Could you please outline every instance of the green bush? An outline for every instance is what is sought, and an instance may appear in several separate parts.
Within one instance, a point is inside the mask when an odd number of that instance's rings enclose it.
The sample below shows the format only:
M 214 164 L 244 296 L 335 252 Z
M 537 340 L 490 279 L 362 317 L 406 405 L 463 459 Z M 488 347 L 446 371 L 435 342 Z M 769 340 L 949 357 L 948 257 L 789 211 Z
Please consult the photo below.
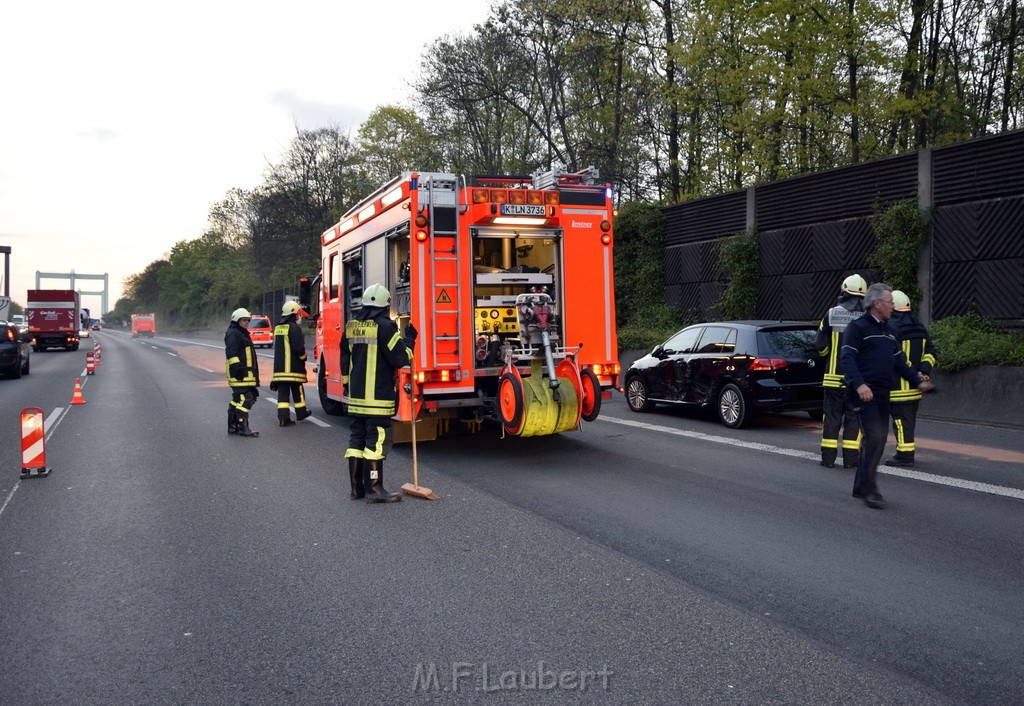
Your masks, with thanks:
M 961 316 L 948 317 L 931 324 L 929 330 L 938 351 L 937 371 L 952 372 L 979 365 L 1024 365 L 1024 333 L 1000 331 L 993 322 L 974 312 Z
M 873 226 L 875 246 L 868 259 L 868 264 L 881 270 L 882 280 L 894 288 L 903 291 L 913 301 L 920 301 L 922 292 L 917 283 L 919 256 L 930 235 L 930 214 L 926 211 L 921 211 L 913 199 L 897 203 L 886 209 L 876 204 Z
M 696 321 L 682 321 L 678 311 L 665 305 L 658 304 L 634 313 L 626 323 L 618 328 L 619 351 L 634 350 L 650 351 L 655 345 L 663 342 L 670 336 L 685 326 Z
M 726 287 L 719 302 L 714 307 L 724 320 L 754 319 L 756 311 L 760 266 L 759 244 L 756 232 L 750 231 L 719 240 L 719 274 L 727 279 Z
M 662 218 L 660 208 L 651 204 L 631 203 L 623 206 L 615 224 L 615 277 L 617 325 L 620 350 L 649 350 L 680 328 L 681 324 L 679 313 L 664 303 L 665 293 L 662 242 Z

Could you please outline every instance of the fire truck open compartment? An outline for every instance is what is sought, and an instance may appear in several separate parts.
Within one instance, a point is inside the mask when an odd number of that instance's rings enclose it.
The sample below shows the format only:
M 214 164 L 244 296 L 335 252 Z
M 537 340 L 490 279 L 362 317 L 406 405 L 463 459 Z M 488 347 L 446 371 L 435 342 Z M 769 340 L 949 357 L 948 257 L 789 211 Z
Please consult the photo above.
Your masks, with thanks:
M 557 229 L 525 233 L 515 230 L 471 228 L 473 255 L 473 291 L 475 331 L 475 367 L 477 376 L 496 375 L 505 361 L 510 348 L 515 364 L 534 356 L 533 348 L 521 335 L 516 303 L 519 296 L 533 292 L 547 293 L 552 299 L 556 310 L 556 328 L 551 333 L 551 341 L 556 344 L 562 339 L 559 321 L 557 287 L 560 261 L 559 248 L 562 233 Z M 531 370 L 527 362 L 521 373 L 528 376 Z

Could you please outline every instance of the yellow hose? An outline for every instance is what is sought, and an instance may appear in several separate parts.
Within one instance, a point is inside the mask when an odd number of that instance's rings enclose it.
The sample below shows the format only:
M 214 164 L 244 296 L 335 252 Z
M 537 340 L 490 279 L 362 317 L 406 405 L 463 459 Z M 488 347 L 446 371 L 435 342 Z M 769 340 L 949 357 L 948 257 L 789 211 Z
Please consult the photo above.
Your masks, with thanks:
M 560 384 L 557 390 L 559 401 L 554 400 L 554 391 L 550 388 L 548 379 L 543 376 L 541 360 L 534 360 L 531 367 L 531 376 L 523 378 L 524 390 L 524 422 L 519 436 L 539 436 L 553 434 L 575 429 L 579 415 L 579 401 L 571 381 L 565 378 L 559 378 Z

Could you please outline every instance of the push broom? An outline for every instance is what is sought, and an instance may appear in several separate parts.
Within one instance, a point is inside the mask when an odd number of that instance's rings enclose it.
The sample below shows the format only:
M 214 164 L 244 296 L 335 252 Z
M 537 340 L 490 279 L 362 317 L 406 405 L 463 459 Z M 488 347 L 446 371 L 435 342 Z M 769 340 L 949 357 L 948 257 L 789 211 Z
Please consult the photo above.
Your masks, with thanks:
M 406 483 L 401 486 L 402 492 L 406 495 L 432 500 L 441 499 L 430 488 L 419 486 L 418 477 L 417 438 L 416 433 L 417 418 L 416 405 L 417 399 L 415 374 L 412 360 L 410 360 L 411 420 L 411 432 L 413 463 L 413 483 Z

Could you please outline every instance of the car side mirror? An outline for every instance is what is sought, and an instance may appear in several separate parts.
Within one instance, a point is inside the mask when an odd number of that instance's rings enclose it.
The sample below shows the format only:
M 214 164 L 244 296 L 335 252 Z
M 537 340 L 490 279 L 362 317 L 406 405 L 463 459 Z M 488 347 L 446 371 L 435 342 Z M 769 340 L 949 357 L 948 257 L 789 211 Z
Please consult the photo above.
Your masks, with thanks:
M 663 344 L 658 344 L 653 348 L 651 355 L 657 358 L 665 358 L 666 354 Z

